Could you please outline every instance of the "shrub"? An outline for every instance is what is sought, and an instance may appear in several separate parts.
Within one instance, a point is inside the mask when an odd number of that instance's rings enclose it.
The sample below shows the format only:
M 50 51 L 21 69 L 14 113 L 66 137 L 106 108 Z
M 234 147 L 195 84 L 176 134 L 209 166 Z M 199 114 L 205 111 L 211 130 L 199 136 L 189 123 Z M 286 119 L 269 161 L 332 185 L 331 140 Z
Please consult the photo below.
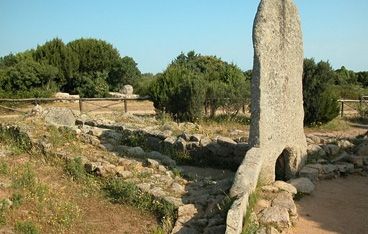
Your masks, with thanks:
M 75 158 L 67 162 L 65 166 L 65 172 L 75 180 L 81 180 L 85 179 L 87 175 L 85 170 L 84 166 L 80 157 L 76 158 Z
M 329 121 L 338 116 L 339 112 L 339 107 L 336 94 L 331 89 L 334 80 L 335 74 L 328 62 L 321 61 L 317 65 L 313 59 L 304 59 L 303 86 L 304 104 L 304 108 L 305 114 L 304 123 L 308 125 L 320 123 L 325 123 Z
M 151 85 L 149 94 L 153 100 L 154 104 L 157 109 L 171 113 L 173 117 L 181 121 L 197 121 L 202 117 L 205 105 L 207 111 L 210 107 L 212 117 L 218 108 L 225 108 L 229 111 L 237 113 L 245 103 L 246 104 L 250 94 L 249 87 L 249 81 L 246 81 L 244 74 L 239 68 L 232 64 L 229 64 L 213 56 L 204 56 L 198 55 L 190 51 L 187 55 L 181 54 L 175 59 L 163 73 L 159 75 L 156 81 Z

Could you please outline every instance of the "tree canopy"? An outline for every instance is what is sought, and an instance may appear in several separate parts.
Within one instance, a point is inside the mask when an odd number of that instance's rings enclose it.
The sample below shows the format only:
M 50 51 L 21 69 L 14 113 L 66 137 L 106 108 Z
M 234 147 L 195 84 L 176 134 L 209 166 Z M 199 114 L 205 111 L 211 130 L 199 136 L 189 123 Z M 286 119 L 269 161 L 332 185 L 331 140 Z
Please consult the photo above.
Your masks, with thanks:
M 49 95 L 57 90 L 78 94 L 84 97 L 101 97 L 106 96 L 109 90 L 113 91 L 117 91 L 125 84 L 135 84 L 141 75 L 136 63 L 133 58 L 127 56 L 121 57 L 117 49 L 107 42 L 102 40 L 81 38 L 70 42 L 66 45 L 61 39 L 56 38 L 49 41 L 33 50 L 30 50 L 16 54 L 10 54 L 0 58 L 0 90 L 4 95 L 22 93 L 22 96 L 33 96 L 32 89 L 38 89 L 46 91 L 44 95 Z M 36 95 L 41 95 L 38 91 Z

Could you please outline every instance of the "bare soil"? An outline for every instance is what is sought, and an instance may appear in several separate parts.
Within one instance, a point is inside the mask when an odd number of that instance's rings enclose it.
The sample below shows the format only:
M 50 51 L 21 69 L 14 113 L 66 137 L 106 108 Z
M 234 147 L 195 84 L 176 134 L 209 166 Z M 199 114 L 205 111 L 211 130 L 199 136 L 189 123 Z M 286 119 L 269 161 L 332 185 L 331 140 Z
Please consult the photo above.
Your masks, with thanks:
M 297 202 L 297 206 L 300 217 L 296 225 L 288 234 L 363 234 L 368 233 L 368 177 L 356 176 L 347 176 L 349 177 L 330 180 L 320 181 L 317 185 L 315 190 L 312 195 L 303 197 L 300 201 Z

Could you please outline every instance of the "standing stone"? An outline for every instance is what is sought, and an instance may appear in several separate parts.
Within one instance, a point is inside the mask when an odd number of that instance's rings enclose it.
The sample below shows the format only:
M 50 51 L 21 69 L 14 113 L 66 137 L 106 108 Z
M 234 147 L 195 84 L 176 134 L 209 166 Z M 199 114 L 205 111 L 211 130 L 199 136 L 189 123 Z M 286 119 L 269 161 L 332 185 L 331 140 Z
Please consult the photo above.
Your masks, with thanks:
M 274 182 L 277 174 L 279 179 L 286 180 L 295 176 L 305 162 L 307 145 L 303 127 L 304 112 L 303 107 L 302 84 L 303 62 L 304 58 L 301 26 L 298 12 L 293 0 L 261 0 L 254 23 L 253 33 L 254 55 L 254 62 L 252 83 L 251 122 L 249 143 L 251 148 L 247 153 L 237 172 L 230 194 L 235 200 L 227 214 L 227 234 L 241 233 L 244 213 L 246 212 L 249 196 L 255 190 L 257 183 L 270 184 Z M 265 212 L 263 219 L 264 223 L 281 223 L 283 227 L 289 227 L 289 219 L 287 209 L 282 213 L 286 216 L 279 216 L 281 220 L 270 220 Z M 267 209 L 271 211 L 276 208 Z
M 292 0 L 262 0 L 255 19 L 253 32 L 254 54 L 254 62 L 252 84 L 252 116 L 250 132 L 250 146 L 260 148 L 265 152 L 263 166 L 259 179 L 264 183 L 269 183 L 275 181 L 275 164 L 280 155 L 284 155 L 285 165 L 285 179 L 289 179 L 295 175 L 305 160 L 307 146 L 303 126 L 304 113 L 303 106 L 302 80 L 303 66 L 303 45 L 300 21 L 297 9 Z

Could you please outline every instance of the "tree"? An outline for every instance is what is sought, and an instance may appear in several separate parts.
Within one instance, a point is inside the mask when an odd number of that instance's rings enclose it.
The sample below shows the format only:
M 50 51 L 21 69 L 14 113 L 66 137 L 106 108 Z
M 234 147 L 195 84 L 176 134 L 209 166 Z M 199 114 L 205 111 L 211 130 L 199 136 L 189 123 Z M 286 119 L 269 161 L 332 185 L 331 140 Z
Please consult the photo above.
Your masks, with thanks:
M 352 85 L 357 84 L 357 79 L 356 75 L 353 71 L 346 69 L 343 65 L 341 68 L 336 70 L 336 80 L 335 84 L 340 85 L 348 85 L 346 84 Z
M 56 38 L 47 42 L 43 45 L 37 47 L 33 54 L 33 57 L 37 62 L 48 65 L 52 65 L 58 69 L 58 73 L 55 81 L 59 87 L 63 87 L 73 78 L 77 71 L 79 66 L 79 63 L 77 55 L 75 52 L 65 45 L 61 39 Z
M 336 95 L 332 92 L 331 88 L 333 84 L 336 79 L 336 75 L 331 66 L 328 62 L 320 61 L 317 65 L 313 59 L 304 59 L 303 85 L 304 105 L 305 114 L 304 123 L 308 125 L 313 124 L 321 123 L 325 123 L 331 120 L 337 116 L 339 112 L 339 108 Z
M 80 38 L 82 39 L 75 40 L 67 44 L 67 47 L 76 53 L 78 57 L 79 63 L 78 71 L 81 73 L 86 72 L 109 72 L 113 66 L 120 62 L 120 55 L 118 51 L 110 44 L 102 40 L 92 39 L 88 39 Z
M 205 106 L 211 109 L 212 116 L 220 106 L 236 112 L 247 102 L 250 94 L 249 89 L 243 73 L 239 68 L 232 64 L 227 63 L 214 56 L 202 56 L 192 51 L 186 54 L 181 53 L 157 79 L 153 84 L 149 94 L 153 98 L 155 107 L 162 110 L 165 109 L 181 120 L 196 120 L 201 117 Z M 193 95 L 189 98 L 188 94 Z
M 105 97 L 108 95 L 109 87 L 106 81 L 107 77 L 107 73 L 95 72 L 91 72 L 89 73 L 85 72 L 77 75 L 73 82 L 74 82 L 73 86 L 74 88 L 73 92 L 78 94 L 82 97 L 96 98 L 101 97 Z
M 55 90 L 55 88 L 52 84 L 53 79 L 57 76 L 58 71 L 55 67 L 48 65 L 40 64 L 35 61 L 31 59 L 25 59 L 16 63 L 15 65 L 8 68 L 2 72 L 2 76 L 0 84 L 2 90 L 13 95 L 24 93 L 23 97 L 24 96 L 32 96 L 32 90 L 36 89 L 45 91 L 46 92 Z
M 114 65 L 109 73 L 108 78 L 108 83 L 110 87 L 110 90 L 117 91 L 119 91 L 123 86 L 124 85 L 129 84 L 134 86 L 136 85 L 138 80 L 141 76 L 141 73 L 137 66 L 137 64 L 134 60 L 133 58 L 126 56 L 119 60 L 119 62 L 115 65 Z

